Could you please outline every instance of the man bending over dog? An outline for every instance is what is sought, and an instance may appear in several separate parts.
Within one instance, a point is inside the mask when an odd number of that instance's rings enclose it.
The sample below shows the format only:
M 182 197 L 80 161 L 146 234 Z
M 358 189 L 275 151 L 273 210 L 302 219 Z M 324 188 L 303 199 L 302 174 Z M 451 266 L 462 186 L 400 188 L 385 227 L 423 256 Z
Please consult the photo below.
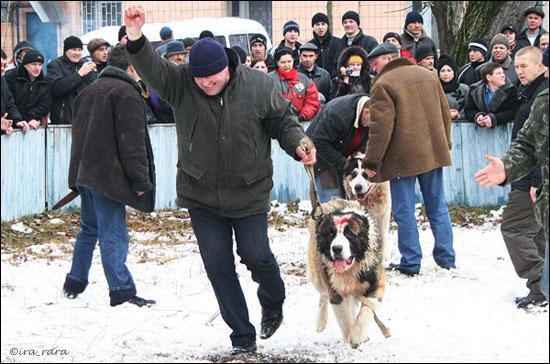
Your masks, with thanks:
M 379 182 L 389 180 L 391 185 L 392 209 L 398 228 L 398 247 L 402 256 L 400 263 L 389 266 L 409 276 L 419 274 L 422 256 L 415 214 L 415 184 L 418 179 L 426 207 L 427 213 L 435 240 L 433 255 L 436 262 L 440 267 L 447 269 L 455 268 L 455 253 L 453 247 L 453 236 L 450 218 L 445 200 L 442 167 L 451 165 L 450 153 L 451 143 L 450 129 L 451 118 L 445 94 L 436 76 L 405 58 L 399 58 L 399 52 L 396 47 L 390 44 L 380 44 L 366 57 L 380 73 L 375 79 L 371 91 L 371 122 L 369 130 L 369 140 L 363 165 L 372 181 Z
M 232 330 L 231 337 L 234 355 L 256 351 L 256 330 L 249 320 L 247 305 L 235 270 L 232 235 L 234 230 L 237 246 L 237 252 L 259 286 L 257 294 L 262 307 L 260 338 L 267 339 L 278 329 L 283 319 L 282 308 L 285 292 L 278 265 L 270 249 L 267 231 L 267 213 L 270 208 L 269 196 L 272 186 L 271 138 L 276 138 L 287 153 L 307 165 L 315 164 L 316 159 L 313 145 L 292 113 L 290 103 L 284 100 L 271 79 L 265 74 L 240 65 L 235 52 L 222 46 L 211 38 L 203 38 L 192 46 L 189 64 L 177 66 L 159 56 L 141 31 L 145 21 L 145 12 L 141 5 L 127 7 L 125 14 L 125 21 L 128 38 L 128 50 L 134 65 L 142 79 L 173 107 L 178 141 L 177 205 L 188 209 L 208 277 L 212 285 L 224 320 Z
M 306 132 L 313 142 L 318 150 L 317 156 L 318 161 L 315 165 L 315 182 L 321 203 L 337 198 L 342 198 L 344 194 L 342 183 L 347 158 L 358 152 L 363 153 L 367 142 L 368 132 L 367 124 L 370 119 L 370 112 L 368 106 L 369 97 L 365 94 L 355 94 L 336 98 L 328 103 L 312 122 Z

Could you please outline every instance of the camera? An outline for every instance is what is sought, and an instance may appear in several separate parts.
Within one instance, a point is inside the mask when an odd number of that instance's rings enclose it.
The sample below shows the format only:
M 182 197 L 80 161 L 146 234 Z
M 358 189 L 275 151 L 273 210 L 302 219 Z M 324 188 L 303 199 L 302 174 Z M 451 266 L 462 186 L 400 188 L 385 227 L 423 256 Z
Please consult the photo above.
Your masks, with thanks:
M 360 75 L 360 71 L 356 70 L 354 70 L 350 67 L 348 67 L 345 72 L 348 77 L 359 77 Z

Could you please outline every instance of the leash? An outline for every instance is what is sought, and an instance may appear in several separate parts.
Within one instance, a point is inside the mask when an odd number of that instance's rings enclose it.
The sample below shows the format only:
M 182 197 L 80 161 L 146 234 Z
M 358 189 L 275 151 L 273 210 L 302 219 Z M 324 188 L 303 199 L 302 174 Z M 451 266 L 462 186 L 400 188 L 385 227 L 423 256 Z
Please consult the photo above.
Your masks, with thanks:
M 371 300 L 367 297 L 364 297 L 364 299 L 360 301 L 372 310 L 374 319 L 376 323 L 380 329 L 385 338 L 389 338 L 391 335 L 388 328 L 386 327 L 378 317 L 376 313 L 375 307 Z
M 312 209 L 311 214 L 312 219 L 316 221 L 322 218 L 325 214 L 321 204 L 318 197 L 318 193 L 315 184 L 314 169 L 313 165 L 304 165 L 306 171 L 310 178 L 310 200 L 312 205 Z

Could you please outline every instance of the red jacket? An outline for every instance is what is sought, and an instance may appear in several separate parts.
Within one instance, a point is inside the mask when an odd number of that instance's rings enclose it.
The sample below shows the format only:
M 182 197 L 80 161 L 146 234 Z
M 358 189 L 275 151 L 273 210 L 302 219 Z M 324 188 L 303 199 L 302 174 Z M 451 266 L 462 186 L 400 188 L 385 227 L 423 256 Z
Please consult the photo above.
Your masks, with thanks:
M 308 77 L 300 73 L 295 68 L 291 71 L 285 73 L 278 68 L 269 74 L 274 78 L 279 89 L 282 93 L 283 97 L 291 102 L 293 108 L 299 116 L 300 121 L 308 121 L 313 119 L 320 109 L 320 103 L 316 86 Z
M 416 64 L 417 63 L 413 56 L 411 54 L 407 49 L 403 48 L 400 49 L 400 54 L 401 58 L 407 58 L 411 60 L 412 62 Z

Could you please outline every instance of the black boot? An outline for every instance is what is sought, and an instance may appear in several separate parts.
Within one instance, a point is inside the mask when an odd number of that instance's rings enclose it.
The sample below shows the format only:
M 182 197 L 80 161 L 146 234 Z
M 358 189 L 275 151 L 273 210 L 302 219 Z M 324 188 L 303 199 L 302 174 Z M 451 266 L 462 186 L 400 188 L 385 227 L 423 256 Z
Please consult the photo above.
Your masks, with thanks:
M 63 290 L 64 294 L 67 298 L 72 299 L 76 298 L 78 295 L 84 291 L 87 285 L 87 283 L 83 283 L 70 278 L 67 276 L 63 286 Z
M 545 298 L 542 294 L 535 294 L 531 292 L 526 296 L 524 297 L 518 297 L 515 299 L 516 305 L 517 303 L 517 308 L 526 310 L 530 308 L 537 307 L 544 307 L 548 305 L 548 303 Z
M 415 276 L 419 274 L 419 271 L 414 271 L 403 268 L 402 268 L 400 264 L 392 263 L 390 263 L 386 269 L 386 270 L 391 271 L 398 271 L 402 274 L 411 277 Z
M 283 320 L 282 306 L 275 309 L 262 308 L 262 314 L 260 336 L 261 339 L 266 339 L 272 336 L 277 330 L 280 326 Z
M 233 346 L 232 351 L 231 349 L 230 354 L 234 356 L 237 355 L 251 353 L 255 353 L 257 350 L 257 346 L 255 342 L 251 343 L 253 344 L 247 345 L 242 345 L 244 346 L 239 345 Z
M 155 304 L 156 304 L 156 301 L 154 300 L 150 300 L 146 299 L 136 296 L 135 296 L 131 298 L 126 302 L 139 306 L 137 307 L 147 306 L 145 307 L 150 307 Z

